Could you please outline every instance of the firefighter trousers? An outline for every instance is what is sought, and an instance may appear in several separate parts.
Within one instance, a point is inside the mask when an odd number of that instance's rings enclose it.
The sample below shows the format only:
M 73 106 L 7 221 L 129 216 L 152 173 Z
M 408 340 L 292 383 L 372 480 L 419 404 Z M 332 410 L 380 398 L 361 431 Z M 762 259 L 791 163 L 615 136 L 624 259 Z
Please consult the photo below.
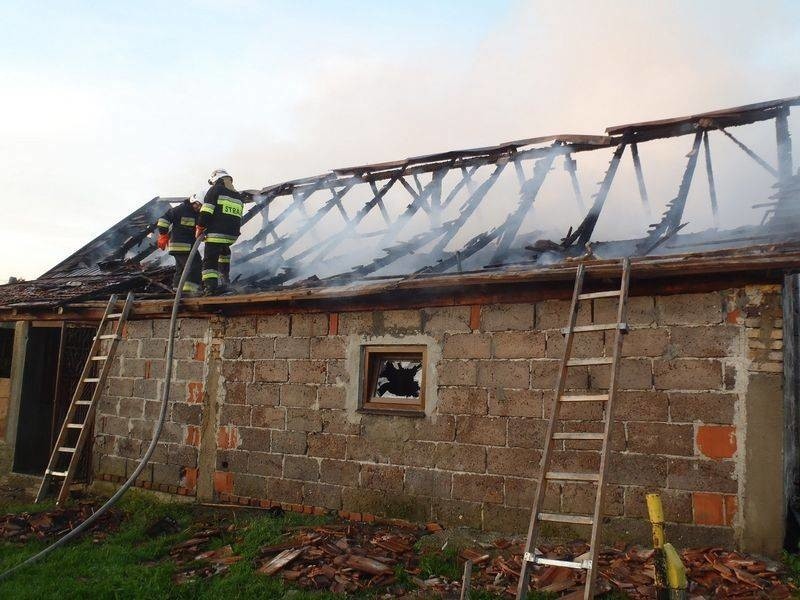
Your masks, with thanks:
M 196 253 L 193 258 L 186 281 L 185 280 L 182 292 L 199 292 L 201 280 L 201 261 L 198 253 Z M 188 261 L 189 253 L 179 252 L 173 252 L 172 255 L 175 259 L 176 267 L 172 285 L 176 291 L 183 271 Z
M 227 285 L 229 280 L 231 253 L 230 244 L 211 243 L 207 242 L 205 244 L 202 266 L 202 277 L 203 285 L 208 291 L 215 291 L 218 287 Z

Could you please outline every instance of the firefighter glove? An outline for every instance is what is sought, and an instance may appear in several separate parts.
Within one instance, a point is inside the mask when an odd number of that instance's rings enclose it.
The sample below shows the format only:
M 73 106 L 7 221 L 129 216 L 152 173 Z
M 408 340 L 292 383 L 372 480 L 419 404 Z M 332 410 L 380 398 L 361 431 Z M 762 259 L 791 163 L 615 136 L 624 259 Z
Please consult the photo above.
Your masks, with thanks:
M 158 238 L 157 245 L 160 250 L 165 250 L 169 243 L 169 233 L 161 233 Z

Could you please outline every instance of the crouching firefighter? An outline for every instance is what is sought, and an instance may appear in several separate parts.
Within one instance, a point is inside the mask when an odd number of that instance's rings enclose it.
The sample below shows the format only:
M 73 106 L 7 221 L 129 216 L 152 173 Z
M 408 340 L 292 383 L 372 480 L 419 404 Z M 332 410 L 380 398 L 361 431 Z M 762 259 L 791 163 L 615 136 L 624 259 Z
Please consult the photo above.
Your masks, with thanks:
M 157 227 L 159 231 L 158 248 L 162 250 L 166 250 L 174 257 L 176 265 L 175 274 L 173 278 L 173 290 L 177 291 L 177 287 L 186 264 L 194 241 L 197 222 L 197 217 L 201 207 L 201 203 L 195 195 L 176 206 L 171 208 L 157 221 Z M 193 258 L 187 278 L 184 283 L 182 291 L 186 293 L 195 293 L 200 290 L 201 272 L 201 264 L 199 255 L 195 254 Z
M 202 278 L 204 290 L 207 295 L 216 295 L 226 292 L 230 273 L 231 247 L 240 234 L 240 227 L 243 214 L 243 203 L 245 195 L 235 190 L 231 177 L 225 170 L 219 169 L 213 172 L 209 180 L 210 188 L 206 194 L 199 216 L 196 237 L 206 233 L 205 244 L 202 266 Z

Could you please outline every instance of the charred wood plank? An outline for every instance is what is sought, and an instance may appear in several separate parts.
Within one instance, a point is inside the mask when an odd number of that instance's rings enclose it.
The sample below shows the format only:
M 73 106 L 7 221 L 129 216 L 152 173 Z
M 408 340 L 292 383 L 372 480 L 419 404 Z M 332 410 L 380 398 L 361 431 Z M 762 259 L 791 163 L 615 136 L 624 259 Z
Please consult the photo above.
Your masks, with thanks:
M 720 126 L 719 130 L 730 139 L 751 158 L 764 169 L 776 178 L 778 177 L 778 171 L 751 149 L 732 134 Z
M 636 142 L 631 144 L 631 152 L 641 201 L 647 215 L 649 216 L 651 212 L 648 194 L 646 187 L 638 151 L 638 146 Z
M 581 212 L 585 212 L 585 205 L 577 175 L 577 161 L 569 154 L 565 155 L 564 168 L 569 174 L 574 196 L 579 209 Z
M 712 165 L 712 161 L 710 151 L 710 146 L 708 138 L 708 131 L 705 131 L 703 136 L 704 154 L 709 190 L 709 195 L 713 217 L 715 227 L 718 227 L 719 223 L 718 214 L 718 207 L 715 183 Z

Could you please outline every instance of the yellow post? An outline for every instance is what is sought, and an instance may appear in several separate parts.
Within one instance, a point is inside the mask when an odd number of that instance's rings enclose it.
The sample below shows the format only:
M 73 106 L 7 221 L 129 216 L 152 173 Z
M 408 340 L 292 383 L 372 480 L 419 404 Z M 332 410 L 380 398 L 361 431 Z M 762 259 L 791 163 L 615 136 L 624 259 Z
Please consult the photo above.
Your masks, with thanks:
M 649 517 L 652 526 L 653 534 L 653 545 L 655 549 L 662 549 L 665 543 L 663 507 L 659 495 L 654 493 L 646 494 L 646 501 L 648 509 Z
M 655 574 L 655 586 L 658 599 L 671 599 L 675 600 L 685 598 L 685 591 L 687 587 L 686 570 L 675 548 L 670 544 L 665 542 L 664 519 L 663 507 L 659 494 L 652 493 L 646 495 L 646 501 L 653 534 Z

